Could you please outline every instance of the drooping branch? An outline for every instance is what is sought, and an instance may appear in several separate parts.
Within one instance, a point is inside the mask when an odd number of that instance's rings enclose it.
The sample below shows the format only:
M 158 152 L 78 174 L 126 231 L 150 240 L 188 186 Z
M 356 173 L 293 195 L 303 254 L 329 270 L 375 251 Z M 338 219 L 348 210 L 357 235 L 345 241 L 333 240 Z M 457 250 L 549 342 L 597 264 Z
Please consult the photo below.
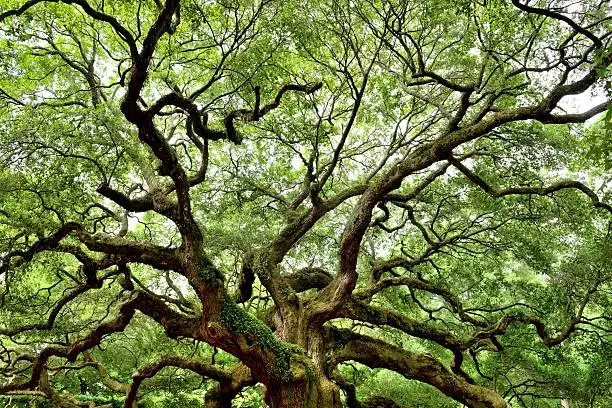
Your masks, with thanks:
M 58 3 L 58 2 L 77 5 L 82 8 L 84 12 L 94 19 L 107 23 L 113 28 L 118 35 L 128 46 L 133 57 L 138 53 L 135 40 L 129 30 L 122 26 L 116 18 L 97 10 L 93 9 L 89 3 L 85 0 L 29 0 L 19 8 L 6 11 L 0 14 L 0 22 L 11 16 L 20 16 L 34 6 L 40 3 L 46 2 L 53 3 Z
M 163 326 L 168 336 L 172 338 L 179 336 L 198 338 L 198 325 L 196 320 L 184 316 L 170 309 L 163 301 L 143 292 L 134 292 L 120 307 L 118 315 L 115 319 L 102 323 L 83 337 L 68 346 L 47 346 L 37 356 L 23 355 L 19 359 L 24 359 L 32 362 L 32 373 L 28 381 L 20 383 L 11 383 L 0 385 L 0 393 L 5 393 L 17 390 L 31 390 L 36 388 L 40 382 L 42 372 L 49 358 L 54 356 L 67 359 L 69 361 L 74 362 L 80 354 L 100 344 L 105 337 L 111 334 L 123 331 L 131 321 L 137 309 L 152 318 Z
M 279 106 L 284 94 L 290 91 L 298 92 L 302 92 L 306 94 L 311 94 L 313 93 L 322 87 L 322 83 L 321 82 L 311 85 L 285 84 L 277 93 L 273 102 L 267 104 L 257 112 L 253 112 L 254 116 L 253 120 L 260 118 Z
M 582 27 L 568 17 L 562 14 L 556 12 L 552 10 L 535 7 L 522 3 L 518 0 L 512 0 L 512 4 L 521 10 L 530 13 L 542 15 L 557 20 L 562 21 L 569 25 L 572 29 L 590 39 L 597 47 L 601 47 L 602 43 L 600 39 L 592 33 L 586 29 Z
M 454 373 L 460 375 L 470 383 L 474 382 L 461 368 L 463 361 L 463 351 L 467 348 L 464 341 L 460 339 L 448 330 L 438 328 L 425 322 L 412 319 L 402 314 L 385 308 L 368 305 L 360 301 L 350 300 L 339 312 L 339 317 L 349 318 L 355 320 L 373 324 L 379 327 L 386 326 L 395 328 L 411 336 L 434 342 L 444 347 L 452 352 L 454 356 L 453 363 L 451 369 Z
M 584 184 L 578 181 L 568 180 L 558 182 L 546 187 L 519 187 L 500 189 L 496 189 L 490 186 L 486 181 L 469 169 L 454 157 L 450 157 L 449 161 L 471 181 L 493 197 L 501 197 L 509 195 L 537 195 L 546 196 L 558 191 L 566 189 L 576 189 L 582 192 L 590 198 L 595 208 L 603 208 L 612 214 L 612 205 L 600 201 L 596 193 Z
M 124 408 L 131 408 L 136 400 L 138 390 L 145 379 L 154 377 L 160 370 L 166 367 L 176 367 L 192 371 L 206 378 L 210 378 L 222 382 L 227 383 L 231 382 L 231 373 L 209 364 L 204 363 L 197 360 L 174 355 L 165 355 L 160 357 L 157 361 L 148 365 L 138 369 L 132 377 L 132 382 L 129 387 L 124 404 Z
M 135 309 L 135 303 L 138 303 L 138 297 L 136 296 L 122 304 L 118 316 L 113 320 L 101 324 L 84 337 L 67 347 L 51 346 L 46 347 L 36 356 L 30 356 L 24 355 L 19 358 L 28 360 L 32 362 L 32 374 L 28 381 L 21 383 L 11 383 L 0 385 L 0 392 L 4 393 L 17 390 L 29 390 L 34 389 L 40 384 L 41 376 L 49 358 L 54 356 L 64 358 L 70 361 L 75 361 L 78 355 L 84 351 L 88 350 L 99 344 L 102 339 L 109 334 L 123 331 L 134 315 Z
M 16 266 L 11 264 L 13 258 L 22 258 L 18 263 L 31 261 L 35 254 L 47 250 L 54 248 L 58 245 L 61 240 L 74 231 L 80 230 L 82 227 L 77 223 L 66 223 L 56 232 L 49 236 L 38 241 L 25 251 L 13 251 L 4 256 L 0 265 L 0 275 L 1 275 L 11 268 Z
M 421 279 L 408 276 L 400 276 L 381 279 L 373 285 L 357 292 L 353 295 L 356 299 L 363 300 L 370 298 L 376 293 L 388 287 L 397 286 L 406 286 L 410 288 L 421 290 L 440 296 L 446 301 L 459 316 L 461 320 L 468 322 L 478 327 L 487 327 L 488 323 L 484 320 L 475 318 L 465 311 L 462 303 L 457 295 L 443 288 L 424 281 Z
M 608 101 L 595 106 L 587 111 L 581 113 L 565 114 L 552 114 L 550 113 L 537 115 L 536 120 L 546 124 L 559 124 L 582 123 L 592 118 L 601 113 L 605 112 L 610 104 L 610 102 Z M 551 98 L 548 100 L 553 100 L 554 94 L 551 94 Z M 560 94 L 564 96 L 568 94 Z
M 556 335 L 551 335 L 544 322 L 536 316 L 524 314 L 509 314 L 502 317 L 494 324 L 488 326 L 480 331 L 473 334 L 472 337 L 463 344 L 463 348 L 466 349 L 482 339 L 490 339 L 498 335 L 504 334 L 509 326 L 514 323 L 519 323 L 531 325 L 535 326 L 539 339 L 548 347 L 553 347 L 559 345 L 572 335 L 578 329 L 580 324 L 585 322 L 583 316 L 587 305 L 593 294 L 596 292 L 600 282 L 596 282 L 586 293 L 579 305 L 574 317 L 571 320 L 565 329 Z
M 461 345 L 461 340 L 448 330 L 437 328 L 427 323 L 417 320 L 415 320 L 389 309 L 365 304 L 365 303 L 354 300 L 348 303 L 344 308 L 340 310 L 339 316 L 369 323 L 379 326 L 387 326 L 396 328 L 409 335 L 427 340 L 430 340 L 452 351 L 460 351 Z
M 538 336 L 547 347 L 553 347 L 560 344 L 564 341 L 584 323 L 583 316 L 585 309 L 590 298 L 597 290 L 597 284 L 588 290 L 580 304 L 578 310 L 566 329 L 556 335 L 551 335 L 542 320 L 536 316 L 523 313 L 511 313 L 505 314 L 494 323 L 490 324 L 491 319 L 475 318 L 464 308 L 463 304 L 456 295 L 451 292 L 416 278 L 403 276 L 382 279 L 373 286 L 355 293 L 353 298 L 360 299 L 368 299 L 379 290 L 390 286 L 403 285 L 441 296 L 444 300 L 450 304 L 452 311 L 458 314 L 461 320 L 470 323 L 480 329 L 465 339 L 460 339 L 448 331 L 430 326 L 424 322 L 416 321 L 393 311 L 363 303 L 357 300 L 347 303 L 344 308 L 340 310 L 340 316 L 380 325 L 385 325 L 399 329 L 409 335 L 433 341 L 450 350 L 455 354 L 455 359 L 452 369 L 458 373 L 463 359 L 462 352 L 476 345 L 482 340 L 490 340 L 497 344 L 496 336 L 503 335 L 511 324 L 526 324 L 535 326 Z M 498 312 L 507 309 L 505 308 L 492 309 Z M 519 303 L 514 306 L 527 306 Z
M 4 329 L 0 328 L 0 336 L 2 335 L 10 337 L 29 331 L 37 330 L 41 331 L 46 330 L 51 330 L 55 323 L 56 318 L 63 309 L 68 304 L 82 294 L 94 288 L 100 288 L 105 278 L 118 274 L 119 272 L 114 271 L 97 280 L 94 274 L 94 279 L 90 279 L 85 283 L 81 284 L 67 292 L 58 300 L 54 304 L 50 311 L 46 322 L 42 323 L 34 323 L 21 326 L 11 329 Z
M 108 255 L 99 262 L 102 267 L 106 267 L 120 263 L 139 262 L 153 266 L 159 269 L 166 270 L 171 269 L 176 270 L 180 270 L 180 262 L 178 258 L 178 250 L 174 248 L 168 248 L 120 237 L 116 237 L 90 234 L 81 227 L 75 230 L 76 237 L 90 250 L 106 254 Z
M 507 404 L 502 397 L 490 389 L 469 383 L 462 377 L 453 373 L 432 356 L 425 354 L 414 353 L 374 338 L 339 329 L 332 329 L 328 331 L 336 346 L 329 363 L 331 368 L 344 361 L 353 360 L 364 364 L 372 368 L 385 368 L 397 372 L 407 378 L 427 383 L 435 387 L 446 395 L 472 408 L 508 408 Z

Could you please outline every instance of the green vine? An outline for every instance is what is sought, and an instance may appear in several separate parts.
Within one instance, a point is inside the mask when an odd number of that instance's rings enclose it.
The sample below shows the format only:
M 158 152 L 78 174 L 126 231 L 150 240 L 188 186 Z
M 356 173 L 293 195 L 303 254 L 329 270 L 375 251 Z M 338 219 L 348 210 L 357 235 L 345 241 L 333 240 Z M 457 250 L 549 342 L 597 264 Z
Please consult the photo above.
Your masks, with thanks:
M 202 280 L 206 283 L 214 285 L 219 286 L 223 284 L 223 276 L 221 272 L 208 260 L 205 259 L 200 262 L 198 270 L 199 275 Z
M 275 337 L 271 329 L 264 323 L 258 319 L 252 316 L 233 302 L 231 298 L 226 295 L 222 306 L 221 319 L 221 324 L 230 331 L 239 336 L 246 336 L 249 340 L 253 340 L 262 348 L 271 351 L 275 356 L 278 372 L 280 372 L 282 380 L 286 381 L 291 378 L 290 367 L 290 361 L 292 353 L 298 353 L 303 354 L 303 350 L 298 346 L 282 341 Z

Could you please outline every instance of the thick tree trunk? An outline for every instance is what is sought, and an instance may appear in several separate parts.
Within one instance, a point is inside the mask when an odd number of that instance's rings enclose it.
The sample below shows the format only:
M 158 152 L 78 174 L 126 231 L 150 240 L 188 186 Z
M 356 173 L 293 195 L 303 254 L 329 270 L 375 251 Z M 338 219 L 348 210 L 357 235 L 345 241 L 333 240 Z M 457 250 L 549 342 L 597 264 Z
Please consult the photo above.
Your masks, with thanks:
M 272 408 L 340 408 L 341 406 L 339 391 L 335 385 L 325 377 L 318 377 L 313 373 L 296 381 L 292 381 L 282 384 L 275 384 L 267 387 L 265 396 L 267 404 Z
M 264 397 L 267 406 L 274 408 L 341 408 L 339 391 L 335 384 L 326 378 L 320 378 L 315 375 L 310 375 L 305 371 L 298 374 L 298 377 L 283 383 L 275 383 L 266 387 Z M 239 393 L 242 387 L 227 383 L 228 384 L 219 384 L 208 392 L 205 398 L 205 408 L 230 408 L 232 399 Z

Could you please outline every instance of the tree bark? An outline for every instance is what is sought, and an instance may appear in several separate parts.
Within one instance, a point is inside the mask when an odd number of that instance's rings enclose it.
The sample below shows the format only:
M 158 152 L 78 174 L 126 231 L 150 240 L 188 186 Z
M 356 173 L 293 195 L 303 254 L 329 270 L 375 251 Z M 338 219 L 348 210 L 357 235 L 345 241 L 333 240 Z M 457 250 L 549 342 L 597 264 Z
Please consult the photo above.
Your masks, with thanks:
M 323 376 L 320 377 L 312 372 L 306 372 L 305 375 L 291 381 L 281 384 L 272 384 L 266 388 L 265 401 L 271 408 L 341 408 L 341 403 L 338 388 L 329 380 Z

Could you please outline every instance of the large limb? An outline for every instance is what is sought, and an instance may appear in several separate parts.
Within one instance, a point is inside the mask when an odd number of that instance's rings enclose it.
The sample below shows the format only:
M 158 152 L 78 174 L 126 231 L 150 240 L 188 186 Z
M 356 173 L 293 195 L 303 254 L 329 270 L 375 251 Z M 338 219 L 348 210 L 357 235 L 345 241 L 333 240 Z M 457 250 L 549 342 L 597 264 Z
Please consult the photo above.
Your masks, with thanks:
M 463 306 L 456 295 L 415 278 L 403 277 L 397 277 L 387 281 L 381 286 L 375 285 L 376 290 L 365 290 L 357 293 L 338 311 L 338 317 L 347 318 L 380 326 L 388 326 L 398 329 L 411 336 L 432 341 L 452 351 L 455 357 L 452 367 L 453 372 L 467 378 L 466 374 L 460 369 L 463 361 L 463 351 L 476 342 L 461 339 L 448 330 L 441 329 L 427 323 L 410 318 L 392 310 L 367 304 L 359 299 L 370 299 L 378 290 L 401 282 L 425 290 L 442 295 L 452 303 L 454 308 L 460 311 L 465 318 L 473 320 L 478 323 L 480 327 L 487 327 L 487 322 L 475 320 L 464 312 Z M 328 272 L 319 268 L 307 268 L 285 276 L 285 280 L 291 285 L 292 289 L 298 292 L 315 288 L 320 290 L 329 284 L 332 278 Z
M 388 326 L 398 329 L 411 336 L 432 341 L 444 347 L 453 352 L 456 363 L 453 367 L 459 369 L 463 358 L 462 341 L 448 330 L 438 328 L 425 322 L 413 319 L 389 309 L 370 305 L 354 300 L 350 300 L 339 312 L 338 316 L 373 324 L 379 326 Z
M 370 287 L 355 293 L 353 299 L 340 310 L 340 316 L 380 325 L 384 325 L 396 328 L 412 336 L 433 341 L 452 351 L 455 357 L 452 368 L 455 373 L 465 376 L 460 369 L 463 359 L 463 352 L 476 346 L 484 340 L 491 341 L 498 351 L 502 349 L 502 345 L 497 337 L 505 334 L 510 325 L 533 325 L 542 343 L 548 347 L 553 347 L 562 343 L 573 333 L 582 327 L 593 326 L 594 330 L 607 335 L 609 331 L 602 327 L 592 324 L 592 320 L 584 317 L 585 310 L 590 299 L 597 290 L 599 283 L 594 284 L 586 293 L 581 300 L 573 317 L 565 329 L 555 335 L 551 334 L 546 325 L 540 318 L 534 315 L 510 310 L 511 309 L 530 307 L 526 304 L 518 303 L 491 309 L 488 314 L 483 316 L 484 310 L 478 309 L 469 309 L 465 307 L 459 297 L 450 291 L 417 278 L 406 276 L 399 276 L 382 279 Z M 369 300 L 376 293 L 384 288 L 404 285 L 409 288 L 431 293 L 441 297 L 446 302 L 461 321 L 468 323 L 477 329 L 471 336 L 463 339 L 459 338 L 449 331 L 431 326 L 423 322 L 417 321 L 387 309 L 370 305 L 356 299 Z M 479 315 L 477 319 L 472 313 Z M 502 317 L 497 317 L 501 311 Z
M 287 225 L 270 244 L 257 253 L 246 256 L 239 280 L 240 284 L 240 290 L 239 301 L 246 301 L 252 295 L 252 285 L 254 281 L 254 275 L 257 274 L 260 280 L 269 292 L 274 300 L 277 307 L 284 313 L 291 313 L 293 305 L 288 302 L 288 298 L 296 299 L 295 293 L 300 291 L 292 287 L 291 279 L 298 279 L 297 275 L 286 279 L 281 275 L 279 265 L 287 253 L 295 244 L 301 238 L 322 218 L 349 199 L 363 193 L 367 186 L 363 184 L 358 184 L 339 193 L 303 212 L 298 218 Z M 325 278 L 320 275 L 316 278 L 318 282 Z
M 0 392 L 4 393 L 19 390 L 31 390 L 36 388 L 41 380 L 41 376 L 49 358 L 58 357 L 74 362 L 80 354 L 89 350 L 98 345 L 107 336 L 114 333 L 122 332 L 128 325 L 137 310 L 149 316 L 162 325 L 170 338 L 180 337 L 198 338 L 197 323 L 192 319 L 184 316 L 171 309 L 161 300 L 142 292 L 135 292 L 121 304 L 117 317 L 112 320 L 102 323 L 85 336 L 66 346 L 50 346 L 46 347 L 36 355 L 25 354 L 18 357 L 12 364 L 17 364 L 21 360 L 30 361 L 32 365 L 30 379 L 24 382 L 12 382 L 0 386 Z
M 251 375 L 249 369 L 240 363 L 231 373 L 229 381 L 217 381 L 219 383 L 208 391 L 205 396 L 205 404 L 206 408 L 231 408 L 233 399 L 246 387 L 254 385 L 256 382 Z
M 450 157 L 449 161 L 471 181 L 493 197 L 497 198 L 510 195 L 536 195 L 547 196 L 559 191 L 566 189 L 575 189 L 580 191 L 586 195 L 592 201 L 594 208 L 603 208 L 612 214 L 612 205 L 602 202 L 594 191 L 584 184 L 580 182 L 571 180 L 566 180 L 558 182 L 546 187 L 514 187 L 502 189 L 497 189 L 492 187 L 482 178 L 469 169 L 454 157 Z
M 163 355 L 156 361 L 146 366 L 140 368 L 133 374 L 131 383 L 127 391 L 124 403 L 124 408 L 132 408 L 135 404 L 138 391 L 143 381 L 154 376 L 165 367 L 177 367 L 183 369 L 192 371 L 200 375 L 205 378 L 210 378 L 223 383 L 231 383 L 231 373 L 214 366 L 200 361 L 179 356 Z
M 568 17 L 562 14 L 549 9 L 545 9 L 531 6 L 526 3 L 522 3 L 518 0 L 511 0 L 513 5 L 523 11 L 529 13 L 542 15 L 556 20 L 562 21 L 571 27 L 572 29 L 590 39 L 596 46 L 601 47 L 602 43 L 600 39 L 592 33 L 586 29 L 582 27 Z
M 489 324 L 482 319 L 476 318 L 467 313 L 464 308 L 462 303 L 457 295 L 447 290 L 416 277 L 406 276 L 398 276 L 381 279 L 371 286 L 355 292 L 354 296 L 356 299 L 363 300 L 369 299 L 377 293 L 386 288 L 397 286 L 405 286 L 409 288 L 428 292 L 439 296 L 445 300 L 458 315 L 461 320 L 479 327 L 485 327 Z
M 449 330 L 439 328 L 422 321 L 415 320 L 389 309 L 369 305 L 355 300 L 350 300 L 339 312 L 339 316 L 373 324 L 379 326 L 386 326 L 395 328 L 411 336 L 434 342 L 451 351 L 454 357 L 451 367 L 452 372 L 462 377 L 471 384 L 473 381 L 461 368 L 464 358 L 465 342 L 460 339 Z
M 78 5 L 87 14 L 91 17 L 99 21 L 105 22 L 111 26 L 117 34 L 126 44 L 129 48 L 131 55 L 134 56 L 138 54 L 137 48 L 135 40 L 130 31 L 121 25 L 117 19 L 109 15 L 95 9 L 85 0 L 28 0 L 20 8 L 8 10 L 0 14 L 0 22 L 12 16 L 19 16 L 21 15 L 37 4 L 46 2 L 55 3 L 61 2 L 62 3 Z
M 127 393 L 129 389 L 129 384 L 118 381 L 111 376 L 106 369 L 102 364 L 95 360 L 89 351 L 85 351 L 82 353 L 85 361 L 90 364 L 95 368 L 98 373 L 101 382 L 105 386 L 110 390 L 119 393 Z
M 464 378 L 453 373 L 431 355 L 414 353 L 374 338 L 339 329 L 331 329 L 329 332 L 337 347 L 332 354 L 329 362 L 331 368 L 342 362 L 352 360 L 362 363 L 372 368 L 385 368 L 397 372 L 407 378 L 427 383 L 435 387 L 446 395 L 472 408 L 508 408 L 507 402 L 491 389 L 468 383 Z
M 531 119 L 547 123 L 564 123 L 581 122 L 588 118 L 605 111 L 607 104 L 602 104 L 582 114 L 557 115 L 550 113 L 563 96 L 583 93 L 598 80 L 597 70 L 610 64 L 612 53 L 606 53 L 599 67 L 592 69 L 580 79 L 573 83 L 559 85 L 551 90 L 548 95 L 537 105 L 525 107 L 497 110 L 477 123 L 447 133 L 417 149 L 404 160 L 391 168 L 378 182 L 369 186 L 361 196 L 343 232 L 340 247 L 339 269 L 334 279 L 327 288 L 319 293 L 309 312 L 311 321 L 318 324 L 330 318 L 347 300 L 355 286 L 357 279 L 357 260 L 362 239 L 370 224 L 374 207 L 388 194 L 400 187 L 405 177 L 426 168 L 439 161 L 448 159 L 456 147 L 478 138 L 507 123 Z
M 203 114 L 195 103 L 189 98 L 182 96 L 175 92 L 169 94 L 162 97 L 152 105 L 147 114 L 151 116 L 159 114 L 164 107 L 169 106 L 174 106 L 180 108 L 188 114 L 189 118 L 188 127 L 198 136 L 204 140 L 214 140 L 227 139 L 237 144 L 241 143 L 242 139 L 237 133 L 234 123 L 234 119 L 239 119 L 245 122 L 251 122 L 259 120 L 271 111 L 279 107 L 282 99 L 285 94 L 290 91 L 311 94 L 322 87 L 322 83 L 311 85 L 287 84 L 281 87 L 272 102 L 260 107 L 260 87 L 255 87 L 256 102 L 253 109 L 239 109 L 231 111 L 224 119 L 225 131 L 213 130 L 207 127 L 206 122 L 202 120 Z
M 267 354 L 266 362 L 274 362 L 282 367 L 289 362 L 289 351 L 282 353 L 282 349 L 276 349 L 272 332 L 264 326 L 258 327 L 256 331 L 249 330 L 247 318 L 254 318 L 245 314 L 240 316 L 234 314 L 229 317 L 239 319 L 247 326 L 247 331 L 242 333 L 242 327 L 236 332 L 214 323 L 205 326 L 200 318 L 194 318 L 183 315 L 172 309 L 161 299 L 146 292 L 135 292 L 120 307 L 119 315 L 113 320 L 101 324 L 87 335 L 68 346 L 50 346 L 44 349 L 36 356 L 22 355 L 11 363 L 16 364 L 21 360 L 31 361 L 32 373 L 30 379 L 24 382 L 9 383 L 0 388 L 3 393 L 35 389 L 40 382 L 45 365 L 50 357 L 57 357 L 75 361 L 79 354 L 86 352 L 100 343 L 103 338 L 113 333 L 120 332 L 126 328 L 136 311 L 143 313 L 161 325 L 170 339 L 181 337 L 202 340 L 221 347 L 239 356 L 245 361 L 259 368 L 260 378 L 266 378 L 262 372 L 272 376 L 280 374 L 269 365 L 259 366 L 258 353 Z M 128 400 L 132 401 L 142 380 L 151 376 L 165 366 L 172 365 L 190 369 L 208 377 L 218 379 L 221 384 L 208 394 L 209 405 L 223 407 L 224 399 L 236 394 L 244 387 L 255 383 L 245 365 L 234 373 L 227 373 L 193 360 L 188 361 L 180 357 L 162 357 L 160 361 L 136 374 L 132 385 L 128 388 L 123 384 L 109 381 L 102 371 L 103 381 L 110 384 L 111 388 L 128 392 Z M 234 322 L 224 322 L 230 329 Z M 261 345 L 262 335 L 266 342 Z
M 83 256 L 83 252 L 73 246 L 60 246 L 61 241 L 69 235 L 74 236 L 89 250 L 99 252 L 106 255 L 92 266 L 98 269 L 103 269 L 116 264 L 132 262 L 138 262 L 150 265 L 163 270 L 172 269 L 179 270 L 180 266 L 175 250 L 146 243 L 123 238 L 92 234 L 86 231 L 81 224 L 74 222 L 66 223 L 54 233 L 37 241 L 27 249 L 10 252 L 3 257 L 0 264 L 0 275 L 11 269 L 30 261 L 36 254 L 50 250 L 68 253 L 73 255 L 83 263 L 95 263 L 90 259 Z

